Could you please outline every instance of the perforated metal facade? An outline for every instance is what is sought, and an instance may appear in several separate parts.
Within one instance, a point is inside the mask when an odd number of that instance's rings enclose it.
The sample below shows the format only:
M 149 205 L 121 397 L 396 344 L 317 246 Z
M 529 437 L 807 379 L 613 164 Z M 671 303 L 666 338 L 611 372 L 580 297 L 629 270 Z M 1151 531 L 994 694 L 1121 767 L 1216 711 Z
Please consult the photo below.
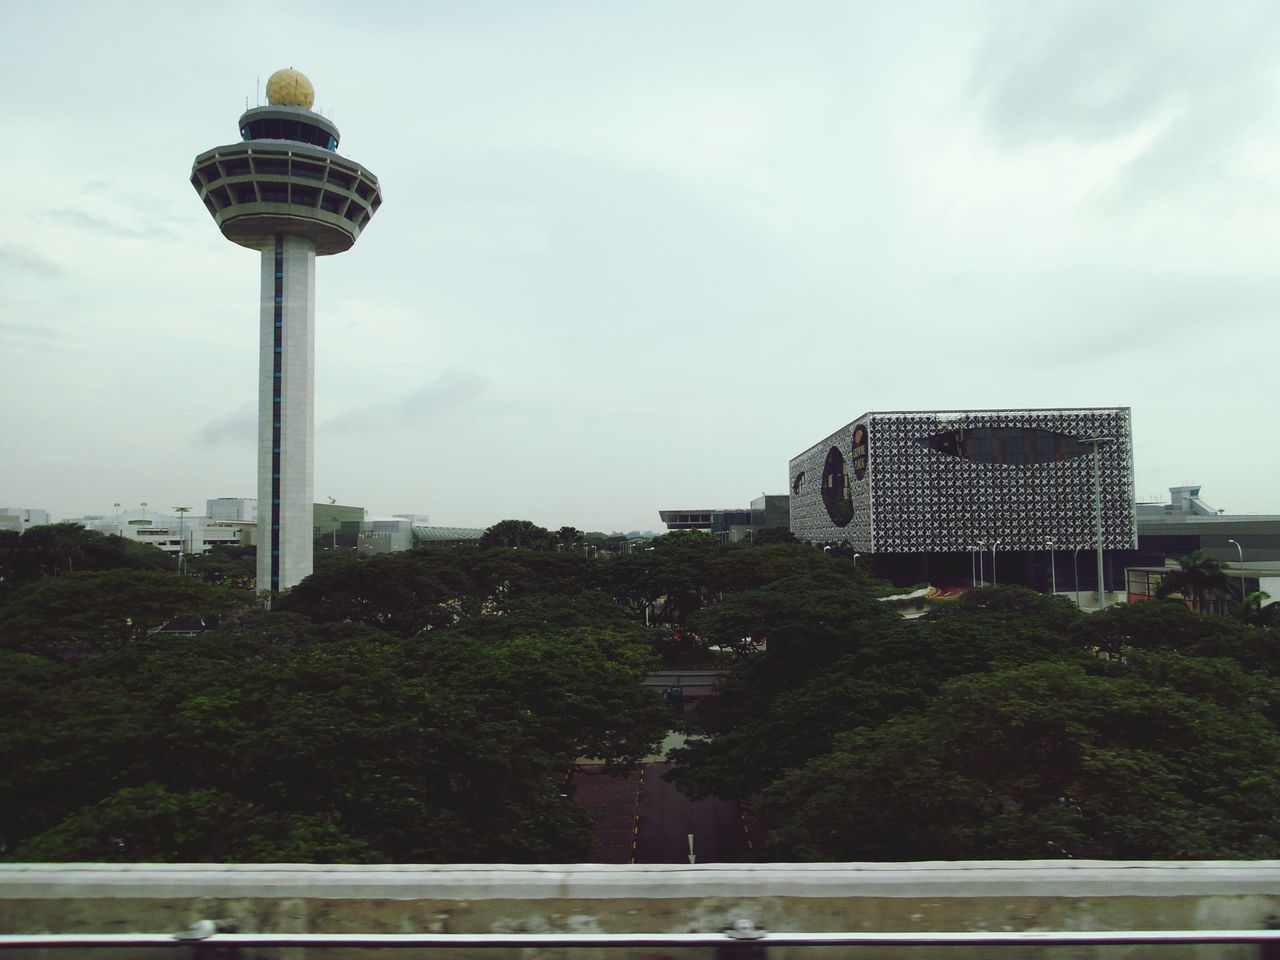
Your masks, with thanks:
M 1097 445 L 1102 511 L 1102 544 L 1108 550 L 1136 548 L 1130 410 L 1116 407 L 1072 409 L 881 412 L 866 413 L 790 461 L 792 531 L 799 539 L 821 543 L 845 543 L 863 553 L 960 553 L 980 547 L 1022 551 L 1094 545 L 1095 533 L 1093 438 L 1108 438 Z

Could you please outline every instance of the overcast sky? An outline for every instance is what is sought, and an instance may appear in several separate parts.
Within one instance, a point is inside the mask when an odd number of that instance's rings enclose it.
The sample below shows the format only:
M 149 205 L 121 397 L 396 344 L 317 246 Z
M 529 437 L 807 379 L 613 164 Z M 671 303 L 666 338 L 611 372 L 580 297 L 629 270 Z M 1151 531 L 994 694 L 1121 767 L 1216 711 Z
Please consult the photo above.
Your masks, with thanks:
M 423 512 L 442 525 L 485 526 L 507 516 L 595 530 L 659 528 L 659 508 L 741 506 L 762 492 L 786 492 L 788 460 L 866 410 L 1131 405 L 1139 495 L 1166 496 L 1168 485 L 1199 481 L 1207 502 L 1234 512 L 1280 513 L 1275 377 L 1280 296 L 1280 4 L 1259 2 L 711 2 L 218 3 L 0 2 L 0 180 L 5 186 L 0 223 L 0 506 L 41 507 L 58 517 L 113 513 L 113 502 L 162 508 L 255 493 L 258 255 L 223 240 L 187 179 L 198 152 L 238 140 L 237 118 L 275 68 L 302 69 L 343 134 L 340 151 L 380 177 L 386 202 L 351 252 L 317 261 L 316 494 L 382 514 Z

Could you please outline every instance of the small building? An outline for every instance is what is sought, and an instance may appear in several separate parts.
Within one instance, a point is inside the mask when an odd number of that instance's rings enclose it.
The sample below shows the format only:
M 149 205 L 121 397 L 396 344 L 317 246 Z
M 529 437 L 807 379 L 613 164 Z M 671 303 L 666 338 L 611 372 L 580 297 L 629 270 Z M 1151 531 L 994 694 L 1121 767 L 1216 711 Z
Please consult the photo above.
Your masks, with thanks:
M 768 528 L 777 528 L 788 529 L 790 525 L 790 496 L 786 494 L 774 495 L 763 494 L 751 501 L 751 528 L 753 536 L 761 530 Z
M 16 532 L 20 534 L 31 527 L 41 525 L 48 525 L 51 521 L 48 511 L 32 508 L 5 507 L 0 509 L 0 530 L 7 530 Z
M 712 508 L 659 510 L 660 518 L 670 532 L 678 530 L 700 530 L 711 534 L 724 543 L 739 542 L 768 527 L 788 528 L 790 515 L 789 510 L 790 497 L 786 494 L 776 495 L 763 494 L 753 500 L 748 508 Z
M 725 543 L 737 542 L 750 535 L 752 514 L 751 509 L 731 508 L 684 508 L 659 511 L 660 518 L 670 532 L 681 530 L 698 530 L 709 533 Z
M 1170 488 L 1169 502 L 1139 502 L 1136 507 L 1139 557 L 1138 564 L 1159 566 L 1167 560 L 1174 560 L 1201 549 L 1208 558 L 1223 562 L 1251 564 L 1258 561 L 1280 561 L 1280 515 L 1230 514 L 1211 506 L 1202 499 L 1200 485 L 1181 485 Z
M 1229 581 L 1238 581 L 1240 595 L 1247 598 L 1256 593 L 1264 593 L 1260 606 L 1266 607 L 1280 601 L 1280 561 L 1265 561 L 1246 565 L 1223 563 L 1223 571 Z M 1165 576 L 1179 569 L 1179 564 L 1172 560 L 1161 566 L 1134 566 L 1126 569 L 1127 602 L 1141 602 L 1155 599 Z M 1237 596 L 1212 598 L 1208 609 L 1202 612 L 1226 615 L 1238 600 Z M 1187 598 L 1187 605 L 1194 609 L 1200 609 L 1196 598 Z

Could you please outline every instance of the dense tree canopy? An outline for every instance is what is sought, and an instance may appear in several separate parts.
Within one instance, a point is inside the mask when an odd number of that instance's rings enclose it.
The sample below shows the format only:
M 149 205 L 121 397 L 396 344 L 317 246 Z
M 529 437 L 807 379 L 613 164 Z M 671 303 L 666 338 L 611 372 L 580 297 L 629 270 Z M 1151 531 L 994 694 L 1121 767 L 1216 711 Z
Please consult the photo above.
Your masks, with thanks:
M 915 622 L 876 612 L 873 596 L 854 581 L 809 574 L 738 593 L 698 614 L 698 628 L 728 644 L 735 637 L 768 640 L 733 666 L 703 739 L 690 741 L 671 777 L 689 793 L 741 799 L 752 805 L 769 831 L 764 857 L 781 859 L 868 860 L 1046 857 L 1272 857 L 1280 854 L 1280 682 L 1280 637 L 1255 627 L 1194 613 L 1176 601 L 1119 605 L 1099 614 L 1081 615 L 1067 602 L 1011 586 L 975 591 Z
M 361 561 L 334 553 L 268 613 L 242 588 L 248 555 L 211 557 L 180 578 L 156 550 L 147 555 L 72 528 L 0 539 L 0 811 L 0 858 L 69 860 L 560 861 L 587 855 L 589 818 L 566 801 L 556 777 L 587 756 L 621 770 L 647 754 L 677 719 L 641 680 L 658 665 L 722 664 L 728 671 L 671 776 L 685 792 L 745 801 L 766 826 L 765 856 L 788 859 L 925 859 L 969 857 L 1280 857 L 1280 634 L 1249 622 L 1204 616 L 1178 601 L 1153 601 L 1082 616 L 1069 602 L 1010 586 L 974 591 L 907 621 L 884 598 L 891 590 L 850 559 L 791 542 L 724 545 L 696 531 L 656 537 L 648 548 L 600 560 L 579 531 L 507 520 L 491 528 L 485 550 L 402 552 Z M 217 627 L 195 636 L 164 636 L 154 629 L 175 616 L 201 617 Z
M 843 860 L 990 859 L 1058 857 L 1151 858 L 1276 857 L 1280 849 L 1280 737 L 1268 716 L 1280 694 L 1274 681 L 1251 677 L 1230 661 L 1190 660 L 1173 655 L 1099 670 L 1082 663 L 1037 663 L 992 673 L 963 676 L 946 684 L 922 712 L 901 714 L 877 726 L 840 734 L 832 749 L 769 786 L 760 809 L 774 827 L 769 844 L 778 855 Z
M 175 562 L 159 549 L 114 535 L 108 536 L 73 523 L 35 525 L 20 534 L 14 531 L 0 531 L 0 602 L 17 588 L 42 578 L 72 573 L 126 569 L 143 570 L 172 570 Z
M 93 653 L 116 648 L 142 637 L 180 616 L 212 619 L 245 601 L 243 594 L 174 573 L 145 570 L 120 569 L 43 578 L 14 593 L 0 611 L 0 647 L 54 655 Z
M 208 599 L 236 595 L 190 577 L 129 571 L 50 577 L 28 586 L 4 610 L 0 633 L 15 648 L 55 654 L 73 640 L 80 655 L 69 661 L 0 650 L 0 857 L 117 860 L 511 861 L 574 860 L 590 852 L 589 816 L 565 802 L 555 776 L 586 756 L 623 768 L 650 752 L 675 721 L 668 706 L 640 682 L 657 665 L 646 629 L 606 595 L 585 586 L 581 556 L 500 551 L 399 554 L 332 566 L 301 585 L 269 614 L 243 604 L 217 628 L 193 637 L 160 637 L 146 629 L 175 603 L 189 613 Z M 34 621 L 55 591 L 61 614 Z

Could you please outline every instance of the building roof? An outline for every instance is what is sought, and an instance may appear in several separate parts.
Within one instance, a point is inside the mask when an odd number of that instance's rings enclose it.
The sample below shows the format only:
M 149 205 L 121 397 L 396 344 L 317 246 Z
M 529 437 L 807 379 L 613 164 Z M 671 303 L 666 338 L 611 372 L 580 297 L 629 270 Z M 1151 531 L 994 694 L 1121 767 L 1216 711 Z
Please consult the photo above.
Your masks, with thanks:
M 412 525 L 412 534 L 415 540 L 424 541 L 463 540 L 478 540 L 485 533 L 484 529 L 417 525 Z

